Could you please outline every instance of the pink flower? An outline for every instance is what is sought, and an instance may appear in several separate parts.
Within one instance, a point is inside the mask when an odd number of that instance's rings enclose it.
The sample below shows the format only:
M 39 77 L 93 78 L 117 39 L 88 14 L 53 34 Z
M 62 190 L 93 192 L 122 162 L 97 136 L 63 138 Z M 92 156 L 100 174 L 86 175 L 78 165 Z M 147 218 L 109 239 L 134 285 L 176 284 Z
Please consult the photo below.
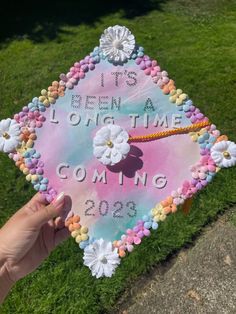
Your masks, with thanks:
M 179 188 L 179 189 L 176 190 L 178 191 L 173 191 L 171 194 L 171 195 L 173 198 L 173 203 L 177 205 L 183 204 L 186 198 L 187 197 L 183 194 L 182 189 L 183 188 Z
M 220 131 L 215 128 L 217 127 L 213 124 L 212 124 L 209 126 L 205 128 L 209 131 L 207 132 L 210 132 L 214 137 L 218 138 L 220 135 Z
M 61 78 L 60 84 L 65 86 L 70 89 L 74 88 L 73 87 L 79 80 L 84 78 L 85 77 L 85 73 L 89 71 L 90 70 L 94 70 L 96 61 L 95 60 L 92 56 L 86 56 L 84 59 L 78 62 L 75 62 L 73 67 L 71 67 L 69 72 L 65 75 L 63 72 L 60 76 L 60 80 Z
M 128 237 L 127 240 L 130 244 L 134 244 L 133 243 L 137 245 L 141 243 L 141 240 L 137 233 L 137 232 L 132 229 L 127 229 L 127 231 L 126 232 Z
M 204 180 L 207 176 L 207 172 L 208 170 L 206 166 L 203 166 L 199 163 L 194 166 L 190 167 L 190 172 L 191 170 L 193 179 L 199 179 Z
M 128 252 L 132 252 L 133 248 L 132 242 L 129 241 L 131 240 L 127 235 L 123 235 L 122 234 L 121 239 L 122 244 L 120 248 L 124 250 L 127 250 Z
M 113 242 L 113 246 L 118 249 L 118 252 L 120 257 L 123 257 L 127 254 L 124 252 L 129 251 L 127 252 L 132 252 L 133 248 L 133 238 L 128 236 L 129 235 L 122 235 L 120 240 L 117 241 L 117 240 Z M 141 240 L 140 241 L 141 243 Z
M 157 73 L 153 78 L 154 83 L 156 83 L 160 88 L 165 87 L 163 86 L 169 82 L 169 80 L 168 73 L 165 71 L 160 71 L 162 72 L 157 72 Z
M 161 71 L 161 69 L 156 60 L 152 60 L 146 55 L 142 57 L 138 57 L 136 60 L 136 64 L 138 64 L 142 70 L 143 70 L 146 75 L 151 75 L 153 79 L 154 83 L 156 83 L 159 87 L 163 88 L 162 87 L 169 82 L 169 80 L 168 73 L 165 71 Z
M 197 191 L 196 185 L 195 187 L 191 182 L 187 181 L 184 181 L 182 188 L 182 192 L 184 196 L 185 194 L 186 198 L 191 198 Z
M 20 127 L 28 127 L 30 132 L 32 133 L 34 132 L 34 128 L 38 128 L 42 127 L 43 123 L 46 119 L 40 112 L 39 110 L 31 111 L 27 110 L 27 106 L 26 108 L 24 107 L 22 111 L 19 113 L 14 115 L 14 119 L 20 124 Z
M 205 155 L 207 156 L 203 156 L 200 161 L 200 164 L 205 167 L 206 167 L 208 171 L 213 172 L 217 171 L 216 170 L 216 166 L 213 160 L 210 155 Z

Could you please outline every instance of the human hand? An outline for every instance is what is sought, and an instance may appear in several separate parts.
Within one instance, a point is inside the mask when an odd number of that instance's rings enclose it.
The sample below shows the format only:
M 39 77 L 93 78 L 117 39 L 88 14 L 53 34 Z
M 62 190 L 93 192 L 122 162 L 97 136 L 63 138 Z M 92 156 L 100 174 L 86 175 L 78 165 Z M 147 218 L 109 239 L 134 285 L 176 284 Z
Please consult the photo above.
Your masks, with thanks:
M 39 193 L 37 193 L 29 202 L 14 214 L 0 230 L 0 283 L 1 281 L 1 274 L 4 278 L 2 281 L 7 282 L 10 287 L 21 278 L 35 270 L 57 245 L 67 238 L 70 234 L 68 230 L 64 225 L 64 221 L 60 216 L 65 216 L 65 211 L 63 210 L 65 198 L 64 193 L 60 193 L 54 201 L 48 206 Z M 2 294 L 2 301 L 4 298 L 4 294 L 1 290 L 1 283 L 0 285 L 0 302 Z M 58 217 L 54 221 L 54 217 Z

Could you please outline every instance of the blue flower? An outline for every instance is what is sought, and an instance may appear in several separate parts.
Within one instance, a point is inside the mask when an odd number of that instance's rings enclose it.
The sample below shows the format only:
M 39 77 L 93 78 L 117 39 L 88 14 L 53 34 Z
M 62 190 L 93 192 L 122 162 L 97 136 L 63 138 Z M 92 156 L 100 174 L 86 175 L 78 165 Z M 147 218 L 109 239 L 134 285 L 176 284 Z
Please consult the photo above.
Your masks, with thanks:
M 37 110 L 42 111 L 40 112 L 44 112 L 46 109 L 43 103 L 39 101 L 40 100 L 36 97 L 35 97 L 31 100 L 33 101 L 29 103 L 28 106 L 29 110 L 33 112 Z
M 131 56 L 132 59 L 136 59 L 138 57 L 143 57 L 144 55 L 144 48 L 139 46 L 139 47 L 136 48 L 134 52 Z
M 26 162 L 30 162 L 32 158 L 40 159 L 39 158 L 41 157 L 40 153 L 38 153 L 35 149 L 31 148 L 33 149 L 29 149 L 23 154 L 23 158 L 24 157 L 26 158 Z
M 193 104 L 192 100 L 188 100 L 184 102 L 183 103 L 182 105 L 178 105 L 177 107 L 179 111 L 183 111 L 186 112 L 190 111 L 191 107 Z
M 200 144 L 200 148 L 203 149 L 211 149 L 211 148 L 216 141 L 216 137 L 212 135 L 207 132 L 205 133 L 198 138 L 198 143 Z
M 151 228 L 155 230 L 158 228 L 158 223 L 152 220 L 152 219 L 151 215 L 144 215 L 142 218 L 142 219 L 144 222 L 144 227 L 147 229 L 151 229 Z
M 100 48 L 99 47 L 95 47 L 93 51 L 93 52 L 90 53 L 90 55 L 96 63 L 99 63 L 100 62 L 100 58 L 102 58 L 102 56 L 103 56 Z
M 79 244 L 79 246 L 81 249 L 85 249 L 88 245 L 93 243 L 95 241 L 95 237 L 94 239 L 93 237 L 85 241 L 81 241 Z
M 38 175 L 38 179 L 36 181 L 32 181 L 33 186 L 34 184 L 34 189 L 37 191 L 45 191 L 47 190 L 47 186 L 49 181 L 48 179 L 43 177 L 44 176 Z
M 206 178 L 207 182 L 211 182 L 215 174 L 215 172 L 208 172 L 208 173 Z

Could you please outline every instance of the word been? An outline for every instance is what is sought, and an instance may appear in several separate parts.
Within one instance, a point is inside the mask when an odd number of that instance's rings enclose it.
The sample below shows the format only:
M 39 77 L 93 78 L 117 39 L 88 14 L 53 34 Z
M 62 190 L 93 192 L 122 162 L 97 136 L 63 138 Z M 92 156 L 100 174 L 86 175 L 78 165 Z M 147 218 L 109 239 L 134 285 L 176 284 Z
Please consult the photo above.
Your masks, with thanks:
M 113 218 L 123 218 L 126 216 L 132 217 L 136 217 L 137 213 L 136 205 L 134 201 L 128 201 L 124 203 L 120 201 L 116 201 L 111 205 L 110 206 L 107 200 L 101 200 L 96 207 L 94 200 L 86 200 L 85 203 L 86 207 L 84 212 L 85 216 L 95 216 L 97 212 L 100 216 L 107 216 L 110 212 Z
M 74 109 L 83 109 L 89 111 L 95 110 L 98 111 L 110 110 L 113 111 L 119 111 L 121 107 L 122 101 L 121 96 L 116 96 L 118 97 L 113 96 L 91 95 L 85 95 L 75 94 L 71 96 L 71 107 Z M 152 99 L 149 97 L 143 101 L 143 110 L 146 111 L 155 111 L 157 107 L 158 106 L 154 106 Z
M 165 128 L 177 128 L 181 124 L 183 116 L 182 114 L 169 114 L 171 115 L 164 114 L 160 115 L 160 114 L 151 115 L 145 112 L 141 117 L 138 113 L 128 113 L 128 117 L 130 120 L 130 127 L 135 128 L 141 125 L 146 128 L 151 127 L 149 126 L 157 127 L 161 126 Z M 104 114 L 96 113 L 92 114 L 88 113 L 83 116 L 77 112 L 73 111 L 69 112 L 65 118 L 68 124 L 72 126 L 82 125 L 84 126 L 88 126 L 92 125 L 96 126 L 101 125 L 105 125 L 110 123 L 114 124 L 116 119 L 112 114 Z M 55 108 L 51 108 L 50 115 L 50 122 L 56 124 L 60 122 L 57 117 Z
M 74 169 L 72 173 L 72 177 L 78 182 L 82 182 L 86 180 L 87 178 L 87 172 L 86 168 L 82 165 L 77 165 Z M 153 175 L 151 179 L 151 183 L 155 188 L 159 189 L 163 189 L 167 184 L 167 179 L 165 175 L 159 173 L 154 175 Z M 92 176 L 90 179 L 92 183 L 96 183 L 100 182 L 104 184 L 108 184 L 107 171 L 103 170 L 100 174 L 97 169 L 94 169 Z M 60 163 L 56 168 L 56 173 L 59 178 L 64 180 L 69 178 L 68 177 L 68 170 L 71 166 L 67 163 Z M 148 179 L 148 175 L 146 171 L 141 174 L 137 171 L 136 171 L 133 179 L 134 185 L 139 186 L 139 184 L 142 184 L 143 186 L 147 186 Z M 121 171 L 117 174 L 117 180 L 119 185 L 123 185 L 124 183 L 124 175 L 122 171 Z
M 71 107 L 77 109 L 94 110 L 120 110 L 121 104 L 121 97 L 117 97 L 111 96 L 113 97 L 106 96 L 102 96 L 88 95 L 84 96 L 77 94 L 73 94 L 71 100 Z

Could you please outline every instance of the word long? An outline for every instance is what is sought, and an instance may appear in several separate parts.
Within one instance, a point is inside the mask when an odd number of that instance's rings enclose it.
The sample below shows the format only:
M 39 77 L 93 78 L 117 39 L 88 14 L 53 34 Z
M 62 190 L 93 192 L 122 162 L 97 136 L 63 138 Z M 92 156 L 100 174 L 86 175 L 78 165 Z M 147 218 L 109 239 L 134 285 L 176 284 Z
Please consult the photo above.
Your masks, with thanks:
M 145 113 L 141 116 L 136 113 L 131 113 L 127 115 L 130 119 L 130 124 L 131 128 L 135 128 L 141 125 L 146 128 L 151 127 L 149 126 L 157 127 L 161 126 L 165 128 L 175 128 L 179 127 L 182 121 L 183 116 L 180 114 L 173 114 L 169 115 L 165 114 L 159 115 L 158 113 L 151 116 L 147 113 Z M 82 116 L 77 112 L 71 111 L 73 112 L 69 112 L 65 118 L 68 124 L 72 126 L 82 125 L 87 126 L 94 125 L 96 126 L 101 125 L 105 125 L 111 123 L 115 124 L 115 117 L 111 114 L 104 114 L 96 113 L 92 114 L 88 113 Z M 52 123 L 61 124 L 57 117 L 55 108 L 51 108 L 50 115 L 50 122 Z M 122 115 L 119 116 L 122 118 Z

